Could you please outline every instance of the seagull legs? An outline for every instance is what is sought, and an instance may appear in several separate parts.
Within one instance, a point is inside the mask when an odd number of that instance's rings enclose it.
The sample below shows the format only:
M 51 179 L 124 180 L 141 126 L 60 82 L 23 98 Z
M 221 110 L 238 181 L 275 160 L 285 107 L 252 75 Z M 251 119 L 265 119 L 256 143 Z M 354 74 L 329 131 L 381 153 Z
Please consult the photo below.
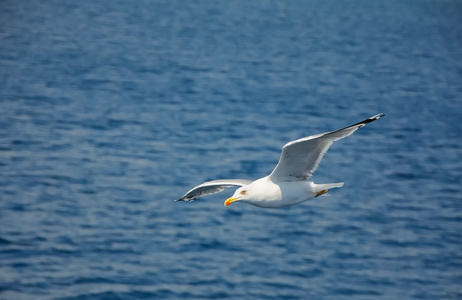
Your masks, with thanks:
M 328 192 L 328 191 L 329 190 L 325 189 L 323 190 L 322 190 L 316 193 L 315 197 L 321 196 L 322 195 Z

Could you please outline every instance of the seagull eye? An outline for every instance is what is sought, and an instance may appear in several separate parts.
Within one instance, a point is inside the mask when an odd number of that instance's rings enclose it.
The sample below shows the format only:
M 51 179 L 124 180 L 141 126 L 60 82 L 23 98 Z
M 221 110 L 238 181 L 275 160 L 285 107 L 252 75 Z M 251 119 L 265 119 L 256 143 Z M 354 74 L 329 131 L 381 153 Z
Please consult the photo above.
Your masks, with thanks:
M 245 195 L 247 192 L 248 191 L 244 190 L 240 192 L 241 195 Z

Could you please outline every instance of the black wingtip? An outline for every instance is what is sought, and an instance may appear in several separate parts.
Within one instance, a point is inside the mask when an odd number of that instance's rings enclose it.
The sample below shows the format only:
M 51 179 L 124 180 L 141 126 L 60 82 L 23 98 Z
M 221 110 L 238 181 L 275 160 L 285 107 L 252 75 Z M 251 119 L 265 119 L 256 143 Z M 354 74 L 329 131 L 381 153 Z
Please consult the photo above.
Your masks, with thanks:
M 385 116 L 385 114 L 384 113 L 380 113 L 378 114 L 373 116 L 363 121 L 364 124 L 366 124 L 374 121 L 379 119 L 380 118 Z
M 355 126 L 359 126 L 359 129 L 367 124 L 377 120 L 380 118 L 385 116 L 385 114 L 381 113 L 379 113 L 369 118 L 354 124 L 344 128 L 334 131 L 335 132 L 348 128 L 355 127 Z

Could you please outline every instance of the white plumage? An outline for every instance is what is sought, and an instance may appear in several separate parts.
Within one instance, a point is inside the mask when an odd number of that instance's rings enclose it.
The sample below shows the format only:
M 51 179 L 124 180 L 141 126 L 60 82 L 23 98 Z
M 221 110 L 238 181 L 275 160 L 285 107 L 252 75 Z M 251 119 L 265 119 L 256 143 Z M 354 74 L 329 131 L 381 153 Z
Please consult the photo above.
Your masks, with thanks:
M 277 165 L 270 175 L 264 177 L 254 181 L 242 179 L 222 179 L 205 182 L 193 188 L 189 191 L 181 198 L 175 201 L 192 201 L 202 196 L 220 192 L 227 187 L 240 186 L 235 192 L 233 196 L 229 198 L 225 201 L 225 206 L 238 201 L 248 203 L 260 207 L 272 208 L 289 206 L 301 203 L 326 193 L 329 189 L 343 186 L 343 183 L 316 184 L 309 180 L 317 168 L 324 155 L 332 144 L 336 141 L 350 135 L 363 126 L 384 116 L 384 114 L 378 114 L 367 119 L 347 127 L 337 130 L 307 137 L 292 141 L 283 146 L 279 161 Z

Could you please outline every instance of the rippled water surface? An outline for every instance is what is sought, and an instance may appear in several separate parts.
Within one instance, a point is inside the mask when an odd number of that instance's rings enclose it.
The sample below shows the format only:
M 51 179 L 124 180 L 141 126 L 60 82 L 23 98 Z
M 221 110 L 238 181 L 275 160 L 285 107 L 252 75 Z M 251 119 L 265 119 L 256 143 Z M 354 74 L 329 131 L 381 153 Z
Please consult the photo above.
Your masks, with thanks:
M 462 161 L 461 135 L 462 129 L 462 34 L 460 1 L 407 0 L 401 1 L 49 1 L 3 0 L 0 7 L 0 299 L 440 299 L 461 299 L 462 267 Z M 189 203 L 172 202 L 198 183 L 217 178 L 257 178 L 268 174 L 277 162 L 282 145 L 290 140 L 352 124 L 382 111 L 388 115 L 332 146 L 314 178 L 318 183 L 345 181 L 344 187 L 307 203 L 285 209 L 263 209 L 240 203 L 223 208 L 223 201 L 233 193 L 233 189 Z

